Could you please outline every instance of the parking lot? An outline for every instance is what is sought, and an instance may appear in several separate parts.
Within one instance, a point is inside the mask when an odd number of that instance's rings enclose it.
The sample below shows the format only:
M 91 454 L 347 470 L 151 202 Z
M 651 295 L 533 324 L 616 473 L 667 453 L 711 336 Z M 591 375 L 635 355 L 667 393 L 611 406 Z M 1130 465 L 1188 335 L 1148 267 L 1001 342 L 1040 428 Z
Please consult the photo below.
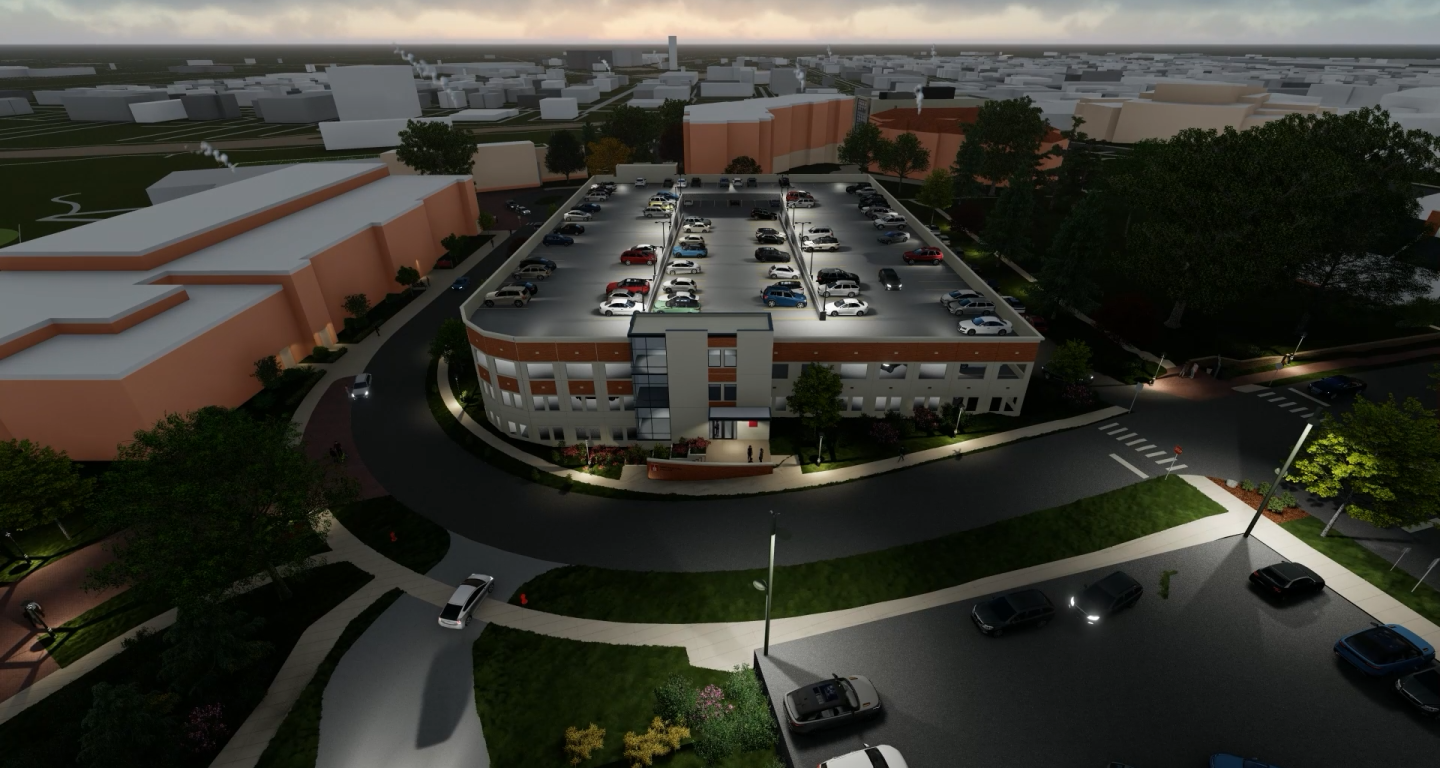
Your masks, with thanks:
M 868 745 L 889 744 L 900 749 L 911 767 L 990 766 L 1101 767 L 1114 760 L 1139 768 L 1203 767 L 1212 752 L 1230 752 L 1291 768 L 1378 766 L 1420 767 L 1440 764 L 1440 724 L 1424 717 L 1399 698 L 1390 680 L 1365 677 L 1331 654 L 1335 639 L 1368 626 L 1371 617 L 1331 591 L 1285 604 L 1251 592 L 1248 573 L 1282 559 L 1254 539 L 1230 538 L 1121 565 L 1145 590 L 1136 608 L 1090 626 L 1064 608 L 1069 596 L 1114 568 L 1038 584 L 1061 611 L 1049 625 L 992 638 L 981 635 L 968 616 L 974 600 L 778 645 L 760 663 L 778 714 L 785 692 L 833 674 L 869 676 L 879 690 L 884 712 L 876 719 L 813 735 L 783 735 L 794 766 L 809 766 Z M 1163 570 L 1173 570 L 1168 600 L 1156 594 Z

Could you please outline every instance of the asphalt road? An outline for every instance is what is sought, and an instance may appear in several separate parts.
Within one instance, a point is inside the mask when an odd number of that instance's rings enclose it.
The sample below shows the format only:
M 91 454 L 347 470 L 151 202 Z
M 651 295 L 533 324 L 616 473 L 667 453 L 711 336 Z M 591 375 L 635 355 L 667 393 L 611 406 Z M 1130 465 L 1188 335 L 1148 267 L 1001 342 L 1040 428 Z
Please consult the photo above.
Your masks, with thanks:
M 982 636 L 970 621 L 967 602 L 774 646 L 762 665 L 772 699 L 832 673 L 868 675 L 880 691 L 885 712 L 875 720 L 809 736 L 785 736 L 795 766 L 812 765 L 871 743 L 894 745 L 914 767 L 963 765 L 1095 768 L 1116 760 L 1141 768 L 1201 766 L 1213 752 L 1231 752 L 1285 766 L 1429 766 L 1440 748 L 1440 729 L 1398 698 L 1387 680 L 1367 678 L 1332 656 L 1331 647 L 1337 637 L 1366 627 L 1370 617 L 1332 592 L 1284 605 L 1253 594 L 1245 580 L 1251 570 L 1280 559 L 1257 541 L 1233 538 L 1122 565 L 1147 591 L 1135 608 L 1093 626 L 1063 613 L 1046 628 L 1012 632 L 999 639 Z M 1109 568 L 1037 585 L 1060 607 L 1082 585 L 1114 570 Z M 1168 599 L 1158 598 L 1158 579 L 1163 569 L 1175 570 Z

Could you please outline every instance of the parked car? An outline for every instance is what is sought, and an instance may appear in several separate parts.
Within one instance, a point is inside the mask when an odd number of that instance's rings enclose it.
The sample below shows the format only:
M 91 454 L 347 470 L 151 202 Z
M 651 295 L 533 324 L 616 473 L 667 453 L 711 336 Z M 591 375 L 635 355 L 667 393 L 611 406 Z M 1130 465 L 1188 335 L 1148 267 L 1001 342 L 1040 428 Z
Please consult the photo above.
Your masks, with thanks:
M 679 188 L 686 188 L 688 183 L 687 179 L 683 176 L 676 179 L 675 185 Z
M 841 316 L 864 316 L 868 311 L 869 307 L 868 303 L 860 299 L 852 298 L 845 298 L 830 302 L 825 304 L 825 313 L 832 317 Z
M 696 234 L 684 234 L 677 241 L 679 244 L 703 248 L 706 247 L 706 242 L 703 236 Z
M 548 271 L 553 272 L 558 269 L 558 264 L 549 258 L 533 255 L 523 259 L 520 263 L 521 266 L 538 265 L 544 266 Z
M 762 292 L 762 301 L 769 307 L 808 307 L 808 301 L 802 292 L 771 287 Z
M 677 294 L 661 302 L 663 308 L 675 310 L 682 309 L 698 309 L 700 305 L 698 298 L 688 292 L 683 294 Z
M 642 215 L 646 218 L 669 218 L 673 216 L 673 210 L 668 209 L 661 207 L 648 207 L 642 210 Z
M 913 264 L 920 262 L 938 264 L 943 263 L 943 253 L 937 248 L 929 246 L 925 246 L 905 252 L 902 257 L 906 264 Z
M 819 236 L 836 236 L 832 228 L 825 226 L 807 228 L 804 234 L 813 238 Z
M 493 307 L 497 305 L 508 305 L 516 307 L 523 307 L 529 302 L 531 295 L 521 288 L 506 286 L 485 294 L 483 302 L 484 307 Z
M 878 273 L 878 281 L 887 291 L 892 290 L 902 290 L 903 284 L 897 272 L 893 268 L 886 268 L 881 268 Z
M 653 252 L 658 254 L 662 249 L 661 245 L 642 243 L 632 246 L 628 250 L 644 250 Z
M 575 221 L 589 221 L 593 218 L 591 214 L 582 210 L 576 209 L 566 212 L 562 217 L 562 221 L 568 222 Z
M 1395 682 L 1395 690 L 1405 699 L 1425 713 L 1440 718 L 1440 669 L 1432 666 L 1399 678 Z
M 982 633 L 997 638 L 1008 630 L 1030 626 L 1043 627 L 1053 618 L 1055 610 L 1049 598 L 1038 589 L 1026 589 L 999 596 L 976 604 L 971 610 L 971 618 Z
M 599 305 L 599 312 L 603 315 L 607 316 L 624 315 L 632 315 L 643 310 L 641 303 L 632 299 L 622 298 L 608 298 Z
M 530 294 L 532 297 L 538 294 L 538 289 L 535 283 L 531 282 L 508 282 L 500 287 L 516 287 L 521 289 Z
M 1023 315 L 1027 310 L 1025 304 L 1015 297 L 1002 294 L 1001 299 L 1011 307 L 1016 312 Z
M 542 244 L 546 246 L 557 245 L 569 246 L 574 244 L 574 239 L 568 236 L 552 233 L 545 235 L 542 239 Z
M 616 281 L 610 282 L 605 289 L 607 294 L 619 290 L 623 290 L 633 293 L 647 294 L 650 289 L 650 280 L 646 278 L 631 277 Z
M 691 260 L 674 260 L 669 262 L 666 268 L 666 272 L 672 274 L 697 274 L 703 271 L 702 267 L 696 262 Z
M 786 242 L 784 236 L 777 232 L 772 231 L 766 232 L 762 230 L 758 232 L 755 237 L 757 243 L 768 244 L 782 244 Z
M 642 177 L 637 177 L 634 186 L 637 187 L 642 188 L 647 186 L 647 180 Z
M 939 303 L 943 306 L 947 307 L 957 302 L 969 299 L 982 298 L 981 294 L 976 291 L 969 289 L 957 289 L 946 293 L 940 298 Z
M 881 702 L 876 689 L 869 679 L 861 676 L 835 676 L 804 685 L 786 694 L 783 700 L 787 726 L 794 732 L 807 733 L 849 724 L 878 714 L 881 710 Z
M 881 234 L 878 239 L 880 243 L 888 245 L 908 242 L 910 238 L 909 234 L 903 231 L 897 230 L 890 230 Z
M 778 212 L 771 210 L 757 207 L 752 209 L 749 216 L 752 219 L 758 219 L 777 220 L 779 216 Z
M 859 279 L 857 275 L 838 268 L 823 268 L 816 273 L 814 278 L 816 283 L 823 285 L 831 283 L 837 280 L 850 280 L 858 283 Z
M 770 267 L 767 273 L 767 278 L 778 279 L 795 279 L 800 277 L 800 273 L 795 268 L 788 265 L 775 265 Z
M 787 201 L 805 197 L 813 196 L 810 193 L 802 189 L 795 188 L 787 190 L 785 197 Z
M 700 177 L 694 177 L 689 180 L 690 186 L 698 189 L 703 186 L 703 179 Z
M 958 300 L 947 305 L 948 311 L 953 315 L 979 315 L 993 313 L 995 308 L 993 302 L 983 297 L 977 297 Z
M 674 180 L 670 178 L 666 178 L 661 182 L 663 187 L 670 187 L 674 185 Z
M 755 249 L 755 257 L 757 261 L 766 262 L 776 262 L 787 263 L 791 260 L 789 253 L 773 247 L 766 246 Z
M 820 290 L 822 296 L 827 297 L 834 295 L 853 297 L 857 296 L 861 290 L 858 281 L 846 279 L 840 279 L 823 285 Z
M 530 264 L 519 267 L 513 274 L 514 278 L 527 281 L 532 280 L 544 280 L 551 274 L 551 270 L 540 264 Z
M 812 197 L 800 197 L 795 199 L 787 200 L 786 206 L 790 208 L 813 208 L 818 206 L 817 201 Z
M 461 291 L 468 289 L 471 283 L 471 279 L 467 276 L 462 276 L 453 280 L 449 288 L 450 290 Z
M 753 188 L 758 187 L 758 178 L 751 176 L 753 177 L 747 177 L 745 181 L 745 186 L 748 188 Z
M 609 199 L 609 194 L 603 191 L 597 190 L 589 193 L 583 197 L 583 201 L 590 203 L 594 203 L 603 202 Z
M 769 290 L 784 290 L 802 294 L 806 293 L 806 288 L 802 282 L 798 280 L 781 280 L 762 289 L 761 294 L 762 298 Z
M 872 185 L 868 182 L 860 182 L 856 184 L 848 185 L 845 189 L 846 193 L 851 194 L 855 194 L 862 190 L 867 190 L 872 188 Z
M 1012 324 L 1008 321 L 1003 320 L 991 315 L 983 315 L 958 321 L 957 328 L 962 334 L 973 336 L 978 335 L 1008 335 L 1012 333 Z
M 674 203 L 674 199 L 666 194 L 657 193 L 657 194 L 651 196 L 647 202 L 647 205 L 669 206 L 673 207 Z
M 628 265 L 652 265 L 657 261 L 658 257 L 654 251 L 644 250 L 627 250 L 620 255 L 620 263 Z
M 1024 318 L 1034 329 L 1043 334 L 1048 332 L 1048 320 L 1042 316 L 1026 313 Z
M 1218 753 L 1211 756 L 1209 764 L 1209 768 L 1278 768 L 1280 767 L 1254 758 L 1243 758 L 1236 755 L 1225 753 Z
M 593 213 L 597 213 L 602 210 L 601 206 L 593 202 L 584 202 L 575 207 L 576 209 L 584 212 Z
M 1281 562 L 1255 570 L 1250 574 L 1249 581 L 1264 591 L 1282 598 L 1321 591 L 1325 585 L 1324 579 L 1307 567 L 1299 563 L 1291 562 Z
M 1092 584 L 1086 585 L 1078 596 L 1072 596 L 1069 601 L 1070 607 L 1085 617 L 1087 622 L 1093 624 L 1114 613 L 1132 607 L 1142 596 L 1143 590 L 1140 584 L 1123 571 L 1117 571 Z
M 352 400 L 361 399 L 368 399 L 371 393 L 372 374 L 368 373 L 360 373 L 354 377 L 350 391 L 350 397 Z
M 801 240 L 801 249 L 806 252 L 819 251 L 832 252 L 839 251 L 840 246 L 838 240 L 833 237 L 825 237 L 811 238 L 807 237 Z
M 1351 634 L 1337 640 L 1334 646 L 1334 653 L 1367 675 L 1378 676 L 1409 673 L 1429 665 L 1435 658 L 1435 648 L 1423 638 L 1400 625 L 1371 622 L 1372 627 Z
M 902 216 L 892 213 L 877 217 L 872 223 L 875 228 L 880 229 L 894 229 L 903 228 L 908 226 L 906 219 Z
M 871 218 L 874 218 L 874 214 L 890 212 L 887 201 L 882 198 L 864 198 L 860 201 L 859 210 Z
M 440 627 L 452 629 L 462 629 L 469 621 L 475 609 L 493 585 L 493 577 L 484 574 L 472 573 L 458 586 L 441 611 L 438 620 Z
M 553 230 L 554 233 L 564 235 L 578 235 L 585 233 L 585 227 L 581 225 L 573 223 L 567 223 Z
M 714 224 L 711 220 L 707 218 L 691 215 L 693 216 L 686 216 L 683 221 L 684 224 L 701 223 L 708 226 Z
M 692 278 L 677 277 L 666 281 L 662 285 L 662 291 L 668 294 L 678 291 L 681 291 L 693 293 L 698 291 L 698 282 Z
M 729 185 L 730 181 L 729 177 L 720 177 L 717 183 L 723 186 Z
M 786 188 L 790 185 L 790 180 L 788 176 L 782 175 L 778 177 L 778 185 L 782 188 Z
M 1366 391 L 1367 383 L 1359 379 L 1345 375 L 1335 375 L 1310 382 L 1307 389 L 1313 395 L 1333 400 L 1340 397 L 1357 395 Z
M 675 245 L 671 252 L 675 256 L 690 258 L 703 258 L 708 257 L 708 249 L 703 245 L 693 245 L 683 243 Z
M 888 745 L 870 747 L 827 760 L 819 764 L 818 768 L 908 768 L 907 764 L 899 751 L 893 747 Z

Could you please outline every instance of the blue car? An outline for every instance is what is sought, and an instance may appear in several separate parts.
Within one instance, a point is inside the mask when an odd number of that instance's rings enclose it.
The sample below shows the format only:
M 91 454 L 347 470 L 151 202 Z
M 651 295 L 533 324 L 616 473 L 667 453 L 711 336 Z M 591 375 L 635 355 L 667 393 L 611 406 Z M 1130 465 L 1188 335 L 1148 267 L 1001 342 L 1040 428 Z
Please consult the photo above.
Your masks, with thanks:
M 1218 753 L 1211 756 L 1209 764 L 1210 768 L 1280 768 L 1277 766 L 1251 758 L 1244 758 L 1226 753 Z
M 762 300 L 767 307 L 806 307 L 808 302 L 803 293 L 782 288 L 768 287 L 762 296 Z
M 1336 375 L 1313 381 L 1308 385 L 1308 389 L 1311 394 L 1333 400 L 1339 397 L 1350 395 L 1351 396 L 1363 393 L 1367 387 L 1366 382 L 1350 376 L 1342 375 Z
M 575 207 L 578 210 L 596 214 L 602 210 L 600 205 L 596 203 L 583 203 Z
M 684 245 L 683 244 L 674 246 L 672 253 L 676 256 L 691 258 L 702 258 L 708 256 L 708 251 L 704 246 Z
M 461 276 L 453 281 L 450 286 L 450 290 L 460 291 L 468 289 L 471 283 L 469 276 Z
M 651 197 L 661 197 L 670 200 L 678 200 L 680 196 L 668 191 L 657 191 Z
M 558 245 L 569 246 L 574 243 L 574 239 L 568 236 L 554 233 L 544 235 L 542 242 L 545 246 Z
M 1372 622 L 1372 627 L 1352 634 L 1337 640 L 1334 646 L 1334 653 L 1367 675 L 1382 676 L 1408 673 L 1429 665 L 1435 659 L 1435 649 L 1429 642 L 1400 625 Z

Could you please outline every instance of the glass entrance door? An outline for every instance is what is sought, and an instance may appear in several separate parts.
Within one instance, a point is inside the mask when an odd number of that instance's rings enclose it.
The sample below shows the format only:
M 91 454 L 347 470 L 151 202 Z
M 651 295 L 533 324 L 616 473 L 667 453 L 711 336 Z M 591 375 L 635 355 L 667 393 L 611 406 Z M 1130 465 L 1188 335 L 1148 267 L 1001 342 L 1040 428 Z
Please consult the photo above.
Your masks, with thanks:
M 736 421 L 732 420 L 711 420 L 711 439 L 735 439 L 736 435 Z

